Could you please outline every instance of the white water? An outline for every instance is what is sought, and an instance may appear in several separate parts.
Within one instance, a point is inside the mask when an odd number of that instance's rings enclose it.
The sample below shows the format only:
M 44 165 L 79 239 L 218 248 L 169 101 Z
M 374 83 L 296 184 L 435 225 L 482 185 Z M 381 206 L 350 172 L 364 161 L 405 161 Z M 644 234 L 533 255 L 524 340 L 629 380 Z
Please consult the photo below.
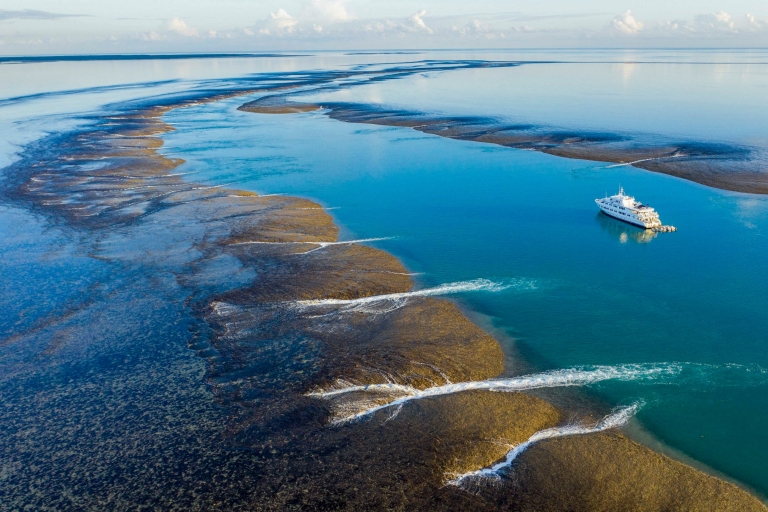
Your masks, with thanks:
M 372 391 L 381 392 L 398 392 L 409 395 L 414 395 L 419 392 L 417 389 L 410 386 L 389 383 L 385 384 L 376 384 L 353 386 L 327 391 L 319 391 L 307 393 L 306 396 L 312 396 L 322 398 L 326 398 L 359 391 L 362 392 Z
M 516 446 L 508 452 L 504 460 L 488 468 L 470 472 L 458 476 L 447 482 L 452 485 L 460 486 L 468 480 L 487 478 L 499 478 L 500 471 L 509 467 L 514 460 L 530 446 L 543 440 L 567 436 L 591 434 L 622 426 L 637 412 L 641 405 L 637 403 L 631 406 L 622 408 L 605 417 L 593 426 L 571 425 L 546 429 L 535 433 L 526 441 Z
M 649 158 L 641 159 L 629 162 L 625 162 L 609 165 L 604 168 L 608 169 L 629 166 L 631 166 L 635 164 L 644 162 L 648 161 L 661 160 L 672 158 L 682 157 L 687 155 L 680 153 L 675 154 L 666 156 Z
M 378 238 L 371 238 L 343 241 L 332 242 L 312 241 L 298 241 L 280 242 L 258 241 L 237 242 L 229 245 L 250 245 L 254 244 L 275 245 L 315 245 L 319 246 L 299 254 L 307 254 L 330 246 L 341 245 L 350 245 L 352 244 L 388 240 L 392 239 L 394 237 L 380 237 Z
M 385 301 L 400 301 L 412 297 L 445 295 L 465 292 L 482 291 L 498 292 L 511 288 L 520 288 L 535 289 L 536 285 L 532 281 L 516 280 L 506 283 L 493 282 L 487 279 L 477 279 L 473 280 L 444 284 L 436 287 L 408 292 L 381 295 L 352 299 L 317 299 L 296 301 L 295 304 L 301 306 L 312 306 L 339 305 L 343 306 L 368 304 Z
M 402 395 L 398 398 L 385 404 L 370 406 L 359 412 L 333 419 L 332 424 L 346 423 L 367 417 L 380 410 L 400 406 L 411 401 L 457 393 L 472 390 L 482 390 L 502 392 L 516 392 L 544 388 L 578 386 L 584 386 L 608 380 L 624 380 L 655 379 L 666 376 L 676 375 L 683 369 L 680 364 L 635 364 L 628 365 L 565 369 L 505 379 L 495 379 L 447 384 L 421 390 L 411 387 L 391 383 L 360 386 L 351 386 L 330 390 L 319 390 L 306 395 L 329 399 L 353 392 L 375 392 L 385 394 Z M 343 404 L 339 411 L 350 410 L 354 404 Z M 365 406 L 365 400 L 361 405 Z
M 520 279 L 512 280 L 506 283 L 499 283 L 484 279 L 445 284 L 432 288 L 409 292 L 381 295 L 346 300 L 340 299 L 317 299 L 290 301 L 282 304 L 301 307 L 299 308 L 318 306 L 342 306 L 339 311 L 348 312 L 358 312 L 378 314 L 385 313 L 402 307 L 410 297 L 446 295 L 464 292 L 481 291 L 497 292 L 513 288 L 524 290 L 536 290 L 536 285 L 533 281 Z M 232 308 L 222 302 L 215 302 L 213 306 L 217 313 L 225 314 Z M 239 244 L 258 243 L 290 244 L 297 243 L 318 243 L 316 242 L 243 242 Z M 389 305 L 383 309 L 376 307 L 376 303 L 385 303 Z M 333 244 L 350 243 L 355 243 L 363 240 L 346 242 L 336 242 Z M 416 274 L 389 272 L 394 274 L 405 275 L 418 275 Z

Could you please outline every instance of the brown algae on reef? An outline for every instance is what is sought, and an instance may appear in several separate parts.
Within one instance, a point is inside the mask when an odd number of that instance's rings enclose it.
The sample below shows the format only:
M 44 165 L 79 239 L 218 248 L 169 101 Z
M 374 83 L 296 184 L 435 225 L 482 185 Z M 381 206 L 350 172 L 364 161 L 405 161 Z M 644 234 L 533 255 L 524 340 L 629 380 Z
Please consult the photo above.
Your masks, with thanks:
M 652 451 L 619 434 L 609 432 L 588 436 L 578 436 L 556 439 L 531 447 L 523 456 L 515 472 L 512 487 L 501 500 L 505 505 L 515 510 L 534 511 L 579 510 L 604 511 L 620 510 L 633 511 L 657 511 L 680 510 L 703 511 L 742 511 L 765 510 L 764 506 L 744 490 Z

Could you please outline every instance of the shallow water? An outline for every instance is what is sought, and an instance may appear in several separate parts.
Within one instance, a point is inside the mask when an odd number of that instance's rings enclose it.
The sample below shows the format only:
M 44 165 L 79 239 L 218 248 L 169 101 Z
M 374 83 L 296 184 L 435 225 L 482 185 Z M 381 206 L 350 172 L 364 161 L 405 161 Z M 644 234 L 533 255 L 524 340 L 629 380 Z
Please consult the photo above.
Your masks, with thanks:
M 554 370 L 576 366 L 686 362 L 681 375 L 659 382 L 602 382 L 588 389 L 611 405 L 646 402 L 637 418 L 664 443 L 768 495 L 768 433 L 762 427 L 768 419 L 768 312 L 765 253 L 768 248 L 768 198 L 727 192 L 644 171 L 426 135 L 409 129 L 342 123 L 319 114 L 259 115 L 235 110 L 246 99 L 238 98 L 173 111 L 165 117 L 178 130 L 165 136 L 165 155 L 184 157 L 188 180 L 313 198 L 324 204 L 343 228 L 342 239 L 388 238 L 369 243 L 399 256 L 424 288 L 481 278 L 500 283 L 525 283 L 496 293 L 472 292 L 458 296 L 467 307 L 493 318 L 495 326 L 513 337 L 515 348 L 537 369 Z M 120 439 L 140 439 L 154 431 L 154 448 L 128 452 L 125 466 L 163 468 L 160 459 L 178 457 L 184 462 L 173 477 L 194 494 L 193 481 L 209 469 L 201 459 L 215 460 L 234 475 L 251 468 L 231 453 L 211 449 L 222 430 L 220 414 L 203 384 L 205 364 L 185 347 L 194 326 L 175 276 L 194 258 L 194 231 L 173 231 L 172 223 L 144 233 L 127 228 L 90 239 L 15 205 L 0 209 L 3 283 L 0 304 L 7 313 L 0 320 L 0 373 L 7 421 L 14 431 L 13 464 L 28 465 L 30 460 L 18 455 L 37 442 L 102 451 L 104 459 L 121 456 Z M 661 71 L 652 64 L 540 64 L 515 68 L 434 73 L 337 92 L 350 98 L 450 114 L 500 115 L 576 129 L 617 130 L 764 145 L 764 55 L 754 53 L 647 53 L 641 59 L 666 61 Z M 128 90 L 112 89 L 27 99 L 0 106 L 0 113 L 16 144 L 26 144 L 48 130 L 69 128 L 75 111 L 90 111 L 104 103 L 216 84 L 215 78 L 421 58 L 414 56 L 349 56 L 329 54 L 303 59 L 226 61 L 217 70 L 204 60 L 184 63 L 171 70 L 148 63 L 109 63 L 121 73 L 79 79 L 72 89 L 140 81 L 181 80 Z M 677 233 L 650 235 L 599 214 L 592 200 L 619 186 L 659 209 L 663 222 L 679 227 Z M 56 64 L 22 64 L 2 97 L 20 96 L 30 78 L 52 72 L 71 78 L 73 68 Z M 580 61 L 640 59 L 633 53 L 535 54 L 536 59 Z M 225 289 L 248 281 L 233 264 L 214 271 L 209 287 Z M 82 419 L 102 407 L 114 408 L 126 431 Z M 521 59 L 530 53 L 433 53 L 427 57 Z M 46 417 L 47 429 L 25 417 L 24 406 L 38 415 L 51 408 L 45 394 L 56 398 L 57 415 Z M 194 422 L 205 418 L 187 439 L 168 437 L 175 425 Z M 52 490 L 44 468 L 14 472 L 17 478 L 41 478 L 42 489 Z M 53 463 L 53 477 L 92 462 Z M 84 484 L 99 488 L 110 476 L 82 476 Z M 102 388 L 105 381 L 115 383 L 110 394 L 89 395 L 82 390 Z M 1 148 L 6 163 L 19 146 Z M 34 429 L 57 433 L 35 441 Z M 617 108 L 629 100 L 630 115 L 625 117 Z M 168 410 L 151 404 L 161 393 Z M 576 96 L 560 84 L 580 84 Z M 672 94 L 659 75 L 677 84 Z M 34 92 L 50 91 L 46 84 L 34 86 Z M 677 102 L 692 89 L 699 95 Z
M 724 62 L 718 62 L 708 53 L 697 62 L 694 55 L 673 55 L 673 60 L 646 53 L 603 55 L 603 62 L 574 62 L 574 55 L 558 55 L 560 62 L 531 63 L 512 68 L 460 70 L 454 73 L 421 74 L 398 81 L 379 82 L 360 87 L 305 96 L 308 101 L 329 102 L 351 102 L 379 105 L 389 108 L 453 115 L 491 116 L 510 123 L 529 123 L 582 132 L 588 130 L 629 134 L 645 134 L 690 140 L 743 143 L 763 147 L 768 146 L 768 126 L 764 121 L 768 115 L 765 96 L 768 85 L 768 52 L 756 52 L 749 58 L 736 54 Z
M 400 257 L 425 286 L 477 278 L 529 280 L 536 288 L 526 293 L 469 294 L 462 299 L 474 309 L 495 318 L 495 324 L 516 339 L 517 348 L 540 368 L 566 368 L 574 365 L 679 362 L 744 365 L 666 385 L 603 384 L 594 388 L 616 404 L 642 398 L 647 404 L 638 416 L 660 439 L 694 458 L 768 493 L 768 473 L 763 463 L 768 454 L 768 434 L 758 426 L 768 419 L 766 391 L 768 356 L 764 342 L 768 329 L 766 267 L 763 256 L 768 248 L 768 200 L 762 196 L 725 192 L 627 167 L 617 167 L 480 144 L 447 140 L 406 129 L 340 123 L 316 113 L 281 116 L 235 112 L 240 100 L 171 113 L 166 119 L 180 129 L 167 137 L 166 153 L 189 160 L 183 169 L 194 172 L 194 180 L 231 184 L 262 193 L 294 194 L 319 199 L 353 238 L 394 237 L 374 244 Z M 659 209 L 663 222 L 679 227 L 675 234 L 649 234 L 599 214 L 592 200 L 620 186 Z M 395 98 L 400 86 L 406 99 L 413 92 L 407 80 L 385 84 Z M 471 98 L 471 88 L 459 81 L 453 94 Z M 451 73 L 439 74 L 442 89 L 450 86 Z M 482 72 L 515 73 L 518 68 Z

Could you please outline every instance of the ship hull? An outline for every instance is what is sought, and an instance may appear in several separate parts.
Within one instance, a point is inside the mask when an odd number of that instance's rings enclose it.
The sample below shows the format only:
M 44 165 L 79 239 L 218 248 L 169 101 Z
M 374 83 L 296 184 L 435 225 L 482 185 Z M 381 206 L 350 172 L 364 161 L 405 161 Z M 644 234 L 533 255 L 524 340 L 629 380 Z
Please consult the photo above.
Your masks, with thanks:
M 599 209 L 605 214 L 613 218 L 643 229 L 649 229 L 652 227 L 647 225 L 641 221 L 628 215 L 613 212 L 605 208 L 598 202 Z

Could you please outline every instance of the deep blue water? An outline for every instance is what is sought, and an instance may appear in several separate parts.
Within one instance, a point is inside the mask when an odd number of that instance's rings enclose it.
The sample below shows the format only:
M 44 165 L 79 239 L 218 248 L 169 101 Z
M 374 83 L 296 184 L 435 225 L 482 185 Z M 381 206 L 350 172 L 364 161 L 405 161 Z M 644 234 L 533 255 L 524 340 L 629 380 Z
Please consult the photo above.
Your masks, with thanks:
M 568 160 L 537 153 L 444 139 L 406 129 L 347 124 L 329 119 L 317 113 L 282 116 L 236 112 L 242 99 L 172 112 L 166 119 L 179 129 L 167 137 L 166 154 L 183 157 L 191 179 L 267 193 L 295 194 L 319 200 L 345 229 L 346 238 L 395 237 L 375 244 L 401 258 L 425 286 L 475 278 L 533 282 L 535 290 L 466 294 L 460 299 L 471 308 L 493 318 L 494 324 L 514 338 L 517 349 L 533 364 L 546 369 L 580 365 L 691 362 L 680 376 L 657 385 L 624 383 L 591 388 L 613 404 L 645 400 L 639 419 L 659 439 L 678 450 L 760 490 L 768 491 L 768 432 L 762 427 L 768 419 L 768 349 L 768 288 L 765 255 L 768 248 L 768 198 L 720 191 L 674 178 L 625 167 L 607 168 L 605 164 Z M 642 239 L 642 231 L 599 214 L 593 200 L 620 186 L 660 210 L 663 222 L 677 226 L 679 232 Z
M 178 130 L 166 136 L 165 153 L 187 159 L 188 179 L 270 193 L 296 194 L 319 200 L 342 226 L 342 238 L 394 237 L 374 244 L 400 257 L 424 286 L 477 278 L 530 283 L 534 287 L 456 297 L 469 308 L 489 317 L 531 365 L 543 369 L 602 364 L 687 363 L 681 374 L 658 383 L 609 383 L 587 389 L 612 406 L 645 400 L 638 419 L 658 440 L 768 496 L 768 348 L 768 197 L 725 192 L 649 172 L 425 135 L 408 129 L 346 124 L 315 113 L 277 117 L 237 112 L 243 98 L 174 111 L 166 117 Z M 178 423 L 200 423 L 199 439 L 215 439 L 222 425 L 204 384 L 205 364 L 187 349 L 188 312 L 173 277 L 189 256 L 193 233 L 119 231 L 91 240 L 12 204 L 0 206 L 1 338 L 31 328 L 21 341 L 0 346 L 0 386 L 14 414 L 28 407 L 30 418 L 45 418 L 41 443 L 77 443 L 75 452 L 90 453 L 104 448 L 91 433 L 104 427 L 90 411 L 117 410 L 131 403 L 132 421 L 110 422 L 114 445 L 134 435 L 139 445 L 153 439 L 146 456 L 132 455 L 136 467 L 179 453 L 162 419 L 183 410 Z M 182 90 L 224 78 L 255 73 L 343 67 L 368 62 L 438 58 L 540 59 L 578 61 L 655 61 L 663 64 L 547 65 L 426 75 L 338 92 L 333 99 L 363 101 L 440 113 L 489 115 L 575 129 L 601 129 L 767 146 L 765 128 L 766 52 L 651 52 L 495 52 L 439 52 L 417 56 L 349 56 L 326 54 L 302 58 L 58 63 L 3 65 L 0 92 L 0 105 L 0 166 L 8 163 L 19 148 L 49 131 L 70 129 L 77 117 L 110 102 Z M 678 227 L 677 233 L 646 237 L 639 230 L 599 214 L 593 200 L 619 186 L 658 209 L 664 222 Z M 135 247 L 151 248 L 165 263 L 149 265 Z M 193 460 L 203 460 L 196 450 L 206 443 L 194 441 L 183 447 Z M 36 323 L 50 315 L 62 317 L 51 326 L 35 330 Z M 66 332 L 69 342 L 57 346 L 56 328 Z M 45 396 L 55 396 L 57 414 L 52 412 Z M 105 388 L 106 396 L 82 391 Z M 38 403 L 27 398 L 40 390 Z M 249 277 L 233 275 L 230 284 Z

